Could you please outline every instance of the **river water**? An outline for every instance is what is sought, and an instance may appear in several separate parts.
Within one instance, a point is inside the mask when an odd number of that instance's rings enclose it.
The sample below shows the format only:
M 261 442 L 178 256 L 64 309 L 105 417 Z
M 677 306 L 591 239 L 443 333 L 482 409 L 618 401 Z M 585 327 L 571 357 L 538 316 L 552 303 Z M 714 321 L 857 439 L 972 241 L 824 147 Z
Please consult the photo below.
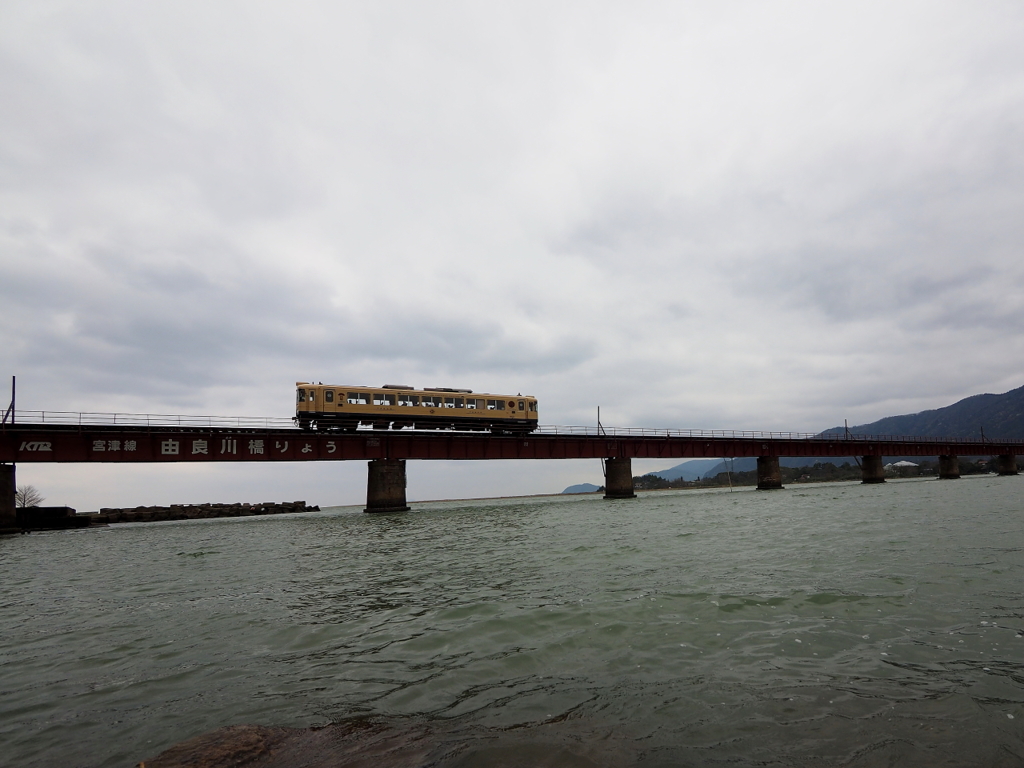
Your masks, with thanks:
M 305 727 L 369 716 L 398 729 L 425 726 L 450 748 L 435 765 L 511 765 L 530 756 L 564 765 L 983 766 L 1024 765 L 1024 478 L 984 476 L 958 480 L 792 486 L 784 491 L 686 491 L 651 493 L 634 500 L 606 501 L 594 496 L 416 504 L 410 513 L 374 516 L 350 507 L 302 515 L 111 526 L 107 529 L 25 535 L 0 540 L 0 675 L 0 761 L 14 766 L 131 766 L 183 740 L 225 725 L 245 723 Z

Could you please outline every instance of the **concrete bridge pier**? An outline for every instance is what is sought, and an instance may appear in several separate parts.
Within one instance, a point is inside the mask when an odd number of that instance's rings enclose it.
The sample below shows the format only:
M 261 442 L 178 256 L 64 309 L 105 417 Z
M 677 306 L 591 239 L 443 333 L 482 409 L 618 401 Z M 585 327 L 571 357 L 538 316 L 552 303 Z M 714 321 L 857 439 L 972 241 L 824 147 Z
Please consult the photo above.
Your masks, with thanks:
M 998 475 L 1018 475 L 1018 469 L 1016 459 L 1016 455 L 1012 454 L 1004 454 L 996 457 L 996 470 Z
M 631 469 L 631 459 L 627 456 L 617 458 L 606 458 L 605 463 L 605 492 L 604 499 L 617 499 L 636 498 Z
M 759 456 L 757 460 L 757 490 L 762 490 L 783 489 L 779 457 Z
M 17 522 L 16 503 L 16 469 L 14 464 L 0 464 L 0 534 L 21 533 Z
M 367 505 L 364 511 L 368 513 L 408 511 L 410 509 L 406 501 L 406 461 L 398 459 L 375 459 L 368 461 Z
M 958 458 L 956 455 L 939 455 L 939 479 L 958 479 L 961 477 Z
M 868 484 L 885 483 L 885 475 L 881 456 L 861 456 L 862 479 L 862 483 Z

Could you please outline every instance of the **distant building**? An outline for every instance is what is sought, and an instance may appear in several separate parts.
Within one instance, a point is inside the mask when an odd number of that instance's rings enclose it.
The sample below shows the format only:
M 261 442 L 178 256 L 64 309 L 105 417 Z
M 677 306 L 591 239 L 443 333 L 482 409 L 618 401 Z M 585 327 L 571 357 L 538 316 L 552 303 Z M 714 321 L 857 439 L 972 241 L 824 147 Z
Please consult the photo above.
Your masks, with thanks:
M 913 462 L 903 460 L 885 465 L 884 469 L 887 474 L 898 476 L 902 476 L 910 474 L 916 474 L 915 470 L 919 469 L 919 465 Z

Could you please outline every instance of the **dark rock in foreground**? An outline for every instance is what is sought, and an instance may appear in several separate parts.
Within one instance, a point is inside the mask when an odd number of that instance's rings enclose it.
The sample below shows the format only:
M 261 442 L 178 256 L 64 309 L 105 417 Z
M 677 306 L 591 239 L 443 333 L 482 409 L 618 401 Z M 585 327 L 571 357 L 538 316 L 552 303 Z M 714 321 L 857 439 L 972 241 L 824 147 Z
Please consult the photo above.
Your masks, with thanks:
M 433 766 L 440 768 L 467 768 L 474 766 L 493 768 L 591 768 L 595 766 L 624 766 L 636 764 L 637 753 L 608 735 L 582 734 L 566 730 L 564 720 L 560 719 L 532 725 L 519 725 L 504 729 L 461 727 L 451 722 L 387 722 L 375 719 L 357 719 L 320 728 L 296 729 L 250 725 L 228 726 L 184 742 L 138 764 L 144 768 L 398 768 Z

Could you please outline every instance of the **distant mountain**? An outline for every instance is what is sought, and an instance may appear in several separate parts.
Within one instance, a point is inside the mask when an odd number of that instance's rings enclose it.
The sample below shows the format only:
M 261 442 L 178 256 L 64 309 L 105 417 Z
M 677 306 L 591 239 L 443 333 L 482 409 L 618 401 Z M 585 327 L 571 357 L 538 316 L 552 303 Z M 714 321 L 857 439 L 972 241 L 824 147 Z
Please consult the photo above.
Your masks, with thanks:
M 983 394 L 971 396 L 946 407 L 906 415 L 887 417 L 871 423 L 849 427 L 849 433 L 859 435 L 886 435 L 924 437 L 979 438 L 983 429 L 986 439 L 1012 439 L 1024 437 L 1024 386 L 1002 394 Z M 712 478 L 724 471 L 742 472 L 756 469 L 756 458 L 739 458 L 727 462 L 721 459 L 696 459 L 687 461 L 668 469 L 649 473 L 668 480 L 683 479 L 689 481 L 705 478 Z M 826 461 L 839 465 L 857 460 L 853 457 L 826 458 L 780 458 L 780 465 L 788 467 L 810 466 L 819 461 Z M 591 492 L 598 489 L 590 484 L 580 484 L 566 489 L 563 493 Z M 836 427 L 823 431 L 821 435 L 844 434 L 844 427 Z M 907 457 L 884 457 L 889 461 Z
M 966 398 L 952 405 L 915 414 L 887 417 L 871 423 L 849 427 L 849 433 L 856 435 L 887 435 L 925 437 L 979 438 L 983 429 L 986 438 L 1019 438 L 1024 436 L 1024 386 L 999 395 L 981 394 Z M 756 458 L 737 459 L 727 467 L 725 461 L 720 461 L 702 476 L 711 478 L 727 470 L 737 472 L 756 470 Z M 817 458 L 780 458 L 780 465 L 791 467 L 810 466 L 819 461 L 828 461 L 836 465 L 855 461 L 854 457 L 836 457 L 827 459 Z M 844 434 L 844 427 L 834 427 L 820 434 Z
M 757 459 L 753 457 L 724 460 L 713 460 L 713 465 L 700 477 L 705 478 L 714 478 L 720 473 L 728 471 L 736 473 L 755 470 L 757 466 Z M 830 462 L 840 466 L 844 461 L 855 462 L 852 457 L 845 458 L 797 457 L 783 457 L 779 460 L 782 467 L 798 467 L 811 466 L 818 462 Z
M 983 428 L 985 438 L 1008 439 L 1024 437 L 1024 386 L 1002 394 L 980 394 L 963 399 L 952 405 L 915 414 L 887 417 L 872 423 L 850 427 L 851 434 L 963 438 L 968 439 L 980 437 Z M 834 427 L 821 434 L 844 434 L 844 427 Z
M 567 487 L 566 489 L 561 492 L 564 494 L 589 493 L 595 492 L 599 490 L 600 486 L 594 485 L 590 483 L 582 483 Z
M 665 470 L 649 473 L 670 481 L 681 478 L 687 481 L 692 481 L 707 478 L 714 478 L 719 473 L 728 471 L 735 472 L 751 471 L 756 469 L 756 458 L 739 458 L 732 460 L 724 460 L 720 458 L 712 459 L 696 459 L 688 461 Z M 812 465 L 822 459 L 802 457 L 804 458 L 780 458 L 780 465 L 788 467 L 799 467 Z M 829 459 L 835 463 L 842 463 L 842 460 Z M 853 459 L 846 459 L 852 463 Z
M 651 473 L 666 480 L 672 481 L 681 478 L 687 481 L 699 480 L 707 470 L 721 463 L 721 459 L 714 458 L 712 459 L 692 459 L 667 469 Z

